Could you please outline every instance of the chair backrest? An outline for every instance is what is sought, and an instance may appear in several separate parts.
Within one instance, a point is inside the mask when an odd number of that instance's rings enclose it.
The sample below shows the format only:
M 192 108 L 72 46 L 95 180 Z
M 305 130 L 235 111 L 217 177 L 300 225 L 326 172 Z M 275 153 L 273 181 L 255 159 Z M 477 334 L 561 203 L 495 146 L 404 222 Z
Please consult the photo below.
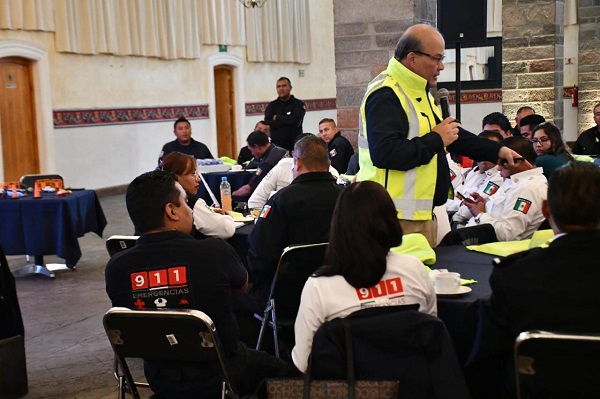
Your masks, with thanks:
M 215 327 L 211 319 L 201 311 L 186 309 L 170 309 L 146 311 L 140 311 L 119 307 L 114 307 L 107 312 L 103 319 L 104 327 L 114 352 L 126 375 L 129 373 L 125 358 L 141 358 L 146 360 L 163 361 L 191 362 L 204 363 L 208 366 L 219 365 L 223 373 L 224 380 L 230 387 L 229 378 Z
M 547 397 L 584 398 L 598 397 L 600 391 L 600 335 L 582 335 L 558 333 L 539 331 L 528 331 L 520 334 L 516 339 L 514 353 L 518 398 Z
M 23 188 L 27 189 L 28 188 L 33 188 L 37 180 L 46 179 L 55 179 L 63 181 L 63 177 L 57 174 L 30 174 L 24 175 L 20 178 L 20 183 Z
M 108 252 L 111 257 L 117 253 L 125 250 L 134 246 L 136 243 L 139 236 L 116 235 L 112 235 L 107 239 L 106 243 L 106 247 Z
M 312 244 L 294 245 L 286 247 L 283 251 L 279 261 L 272 285 L 270 298 L 275 299 L 277 316 L 278 320 L 282 321 L 287 320 L 291 321 L 295 320 L 299 307 L 301 294 L 305 283 L 308 279 L 323 263 L 328 243 Z
M 458 398 L 470 398 L 466 383 L 450 337 L 442 321 L 431 315 L 418 311 L 418 305 L 374 307 L 355 312 L 346 318 L 350 323 L 354 351 L 356 380 L 396 380 L 400 381 L 398 398 L 427 398 L 431 397 Z M 316 379 L 345 379 L 345 361 L 346 357 L 343 326 L 340 319 L 334 319 L 323 324 L 314 335 L 311 357 L 311 374 Z

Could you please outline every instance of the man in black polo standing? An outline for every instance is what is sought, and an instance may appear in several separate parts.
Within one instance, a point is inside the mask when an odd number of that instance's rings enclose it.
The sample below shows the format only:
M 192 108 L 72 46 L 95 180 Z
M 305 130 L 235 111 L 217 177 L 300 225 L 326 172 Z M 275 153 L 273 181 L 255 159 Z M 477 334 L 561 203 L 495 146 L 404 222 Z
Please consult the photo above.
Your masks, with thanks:
M 277 80 L 276 88 L 278 95 L 277 99 L 269 103 L 265 111 L 265 123 L 270 126 L 271 134 L 271 139 L 274 144 L 289 151 L 293 151 L 294 142 L 295 138 L 303 132 L 302 125 L 306 109 L 304 102 L 294 97 L 291 93 L 292 86 L 290 80 L 286 77 L 282 77 Z

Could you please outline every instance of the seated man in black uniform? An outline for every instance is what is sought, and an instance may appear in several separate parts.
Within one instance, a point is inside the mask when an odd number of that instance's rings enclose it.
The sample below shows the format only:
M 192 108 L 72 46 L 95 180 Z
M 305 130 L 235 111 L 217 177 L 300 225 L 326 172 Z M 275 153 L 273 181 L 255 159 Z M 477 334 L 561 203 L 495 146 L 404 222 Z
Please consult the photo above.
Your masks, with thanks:
M 193 156 L 197 159 L 212 159 L 214 158 L 210 151 L 206 145 L 191 138 L 192 132 L 190 122 L 184 117 L 179 117 L 174 124 L 174 133 L 176 137 L 176 140 L 166 143 L 163 147 L 159 156 L 158 163 L 159 168 L 162 164 L 162 159 L 171 152 L 178 152 Z
M 343 136 L 337 127 L 335 121 L 329 118 L 324 118 L 319 123 L 319 135 L 328 145 L 329 156 L 332 166 L 341 174 L 346 173 L 351 156 L 355 153 L 351 143 Z
M 556 236 L 547 247 L 538 247 L 497 261 L 490 278 L 492 297 L 482 303 L 480 326 L 477 347 L 472 355 L 467 375 L 475 397 L 515 397 L 513 362 L 513 348 L 515 340 L 519 333 L 530 330 L 560 331 L 558 332 L 600 334 L 600 319 L 596 317 L 600 295 L 597 284 L 600 279 L 600 204 L 600 167 L 588 162 L 573 162 L 553 172 L 549 181 L 547 199 L 543 203 L 542 210 Z
M 254 176 L 250 179 L 249 183 L 239 188 L 231 194 L 232 196 L 247 200 L 262 180 L 269 172 L 286 154 L 286 150 L 271 143 L 267 134 L 261 131 L 254 131 L 247 137 L 247 146 L 253 156 L 253 160 L 246 165 L 244 169 L 257 169 Z
M 188 234 L 192 226 L 192 210 L 186 205 L 186 193 L 171 173 L 161 171 L 153 171 L 139 176 L 129 185 L 126 196 L 127 209 L 135 226 L 142 234 L 134 247 L 111 258 L 105 270 L 106 289 L 113 306 L 122 306 L 134 309 L 181 308 L 197 309 L 206 313 L 214 322 L 220 339 L 234 386 L 239 394 L 253 393 L 262 378 L 286 374 L 293 370 L 290 365 L 263 352 L 251 350 L 240 342 L 238 327 L 231 309 L 231 297 L 239 291 L 243 292 L 247 287 L 247 272 L 230 246 L 222 240 L 214 239 L 196 240 Z M 145 361 L 144 368 L 146 377 L 153 391 L 164 398 L 216 397 L 220 391 L 221 375 L 193 363 L 172 363 Z M 176 284 L 178 288 L 168 288 L 166 281 L 170 284 Z M 154 291 L 152 287 L 166 287 Z
M 270 286 L 274 276 L 279 258 L 285 247 L 294 244 L 307 244 L 327 242 L 329 238 L 329 229 L 335 203 L 343 187 L 336 184 L 336 180 L 328 170 L 330 165 L 326 144 L 319 136 L 310 135 L 299 140 L 294 146 L 294 179 L 290 185 L 280 190 L 269 199 L 263 208 L 253 230 L 248 238 L 249 245 L 248 262 L 251 272 L 252 289 L 250 295 L 257 299 L 255 310 L 262 311 L 266 303 Z
M 237 161 L 239 165 L 245 165 L 254 159 L 252 154 L 248 147 L 244 145 L 241 149 L 238 156 Z M 257 122 L 254 128 L 254 131 L 262 131 L 270 137 L 270 128 L 265 122 L 261 120 L 261 121 Z

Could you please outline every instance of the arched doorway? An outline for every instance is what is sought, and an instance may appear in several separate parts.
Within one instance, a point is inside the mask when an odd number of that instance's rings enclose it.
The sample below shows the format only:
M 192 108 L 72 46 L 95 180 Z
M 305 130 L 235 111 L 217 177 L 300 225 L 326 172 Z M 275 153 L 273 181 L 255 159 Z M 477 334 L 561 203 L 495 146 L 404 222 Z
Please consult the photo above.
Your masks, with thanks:
M 211 54 L 208 58 L 210 68 L 208 69 L 209 75 L 208 79 L 209 87 L 209 122 L 211 131 L 210 138 L 207 143 L 211 149 L 221 145 L 220 133 L 217 127 L 217 116 L 219 112 L 217 109 L 217 96 L 216 79 L 217 68 L 226 67 L 230 68 L 231 77 L 230 84 L 232 88 L 231 101 L 232 125 L 234 129 L 231 130 L 237 145 L 232 152 L 232 158 L 236 158 L 241 147 L 245 145 L 245 140 L 249 132 L 245 125 L 246 116 L 245 109 L 244 70 L 244 61 L 239 57 L 229 53 L 219 53 Z M 228 154 L 221 154 L 219 149 L 219 156 Z M 214 144 L 217 139 L 218 145 Z
M 233 67 L 226 65 L 219 65 L 214 67 L 215 108 L 217 138 L 218 156 L 227 156 L 234 159 L 237 157 L 236 122 L 235 109 L 235 89 Z
M 2 160 L 3 180 L 8 181 L 17 181 L 23 174 L 36 174 L 40 172 L 40 168 L 34 98 L 33 93 L 34 88 L 31 61 L 17 57 L 0 58 L 0 126 L 2 150 Z
M 37 156 L 39 160 L 39 168 L 41 173 L 59 173 L 56 169 L 53 132 L 53 122 L 52 103 L 50 85 L 50 73 L 48 53 L 46 49 L 36 44 L 26 42 L 19 40 L 0 40 L 0 59 L 15 57 L 29 62 L 30 74 L 33 86 L 31 91 L 32 101 L 34 105 L 34 118 L 36 127 L 38 151 Z M 3 162 L 0 160 L 0 180 L 6 180 L 3 171 Z

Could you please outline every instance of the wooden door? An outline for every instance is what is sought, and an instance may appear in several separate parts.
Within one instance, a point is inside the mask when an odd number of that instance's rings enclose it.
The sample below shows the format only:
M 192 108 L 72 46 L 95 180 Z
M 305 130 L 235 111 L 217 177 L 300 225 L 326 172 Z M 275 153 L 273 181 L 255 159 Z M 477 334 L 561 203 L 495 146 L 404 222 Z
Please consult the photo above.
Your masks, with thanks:
M 2 143 L 2 154 L 4 177 L 4 181 L 17 181 L 23 174 L 35 174 L 40 173 L 37 136 L 31 66 L 31 62 L 25 59 L 13 57 L 0 58 L 0 132 Z
M 236 140 L 235 117 L 235 103 L 234 90 L 233 67 L 227 66 L 215 66 L 214 71 L 215 100 L 216 108 L 215 112 L 216 118 L 217 137 L 218 149 L 218 156 L 227 156 L 237 160 L 238 153 Z

